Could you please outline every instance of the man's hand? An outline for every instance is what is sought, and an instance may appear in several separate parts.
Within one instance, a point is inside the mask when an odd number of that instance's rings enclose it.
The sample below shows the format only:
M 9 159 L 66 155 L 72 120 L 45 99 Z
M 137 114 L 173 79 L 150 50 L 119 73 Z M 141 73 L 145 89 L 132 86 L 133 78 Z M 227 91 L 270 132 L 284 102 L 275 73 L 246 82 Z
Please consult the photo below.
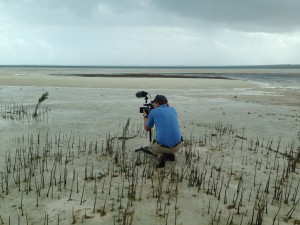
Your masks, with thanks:
M 144 118 L 148 118 L 148 115 L 144 109 L 143 114 Z

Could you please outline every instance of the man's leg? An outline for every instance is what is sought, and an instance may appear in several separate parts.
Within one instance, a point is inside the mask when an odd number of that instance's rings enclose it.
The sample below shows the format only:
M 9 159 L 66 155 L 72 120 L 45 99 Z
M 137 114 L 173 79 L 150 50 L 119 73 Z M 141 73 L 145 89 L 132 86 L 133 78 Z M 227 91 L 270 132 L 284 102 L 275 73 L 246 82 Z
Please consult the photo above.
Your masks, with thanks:
M 149 147 L 150 147 L 150 151 L 155 155 L 157 156 L 157 163 L 156 167 L 159 168 L 165 167 L 165 163 L 167 159 L 166 155 L 163 150 L 161 146 L 157 144 L 157 141 L 156 143 L 154 139 L 150 144 Z
M 181 148 L 182 144 L 182 143 L 173 148 L 165 148 L 161 146 L 154 141 L 152 141 L 149 147 L 150 147 L 150 150 L 153 154 L 158 156 L 158 160 L 157 167 L 163 167 L 165 166 L 165 162 L 168 160 L 172 161 L 176 161 L 175 155 L 174 153 L 178 151 Z

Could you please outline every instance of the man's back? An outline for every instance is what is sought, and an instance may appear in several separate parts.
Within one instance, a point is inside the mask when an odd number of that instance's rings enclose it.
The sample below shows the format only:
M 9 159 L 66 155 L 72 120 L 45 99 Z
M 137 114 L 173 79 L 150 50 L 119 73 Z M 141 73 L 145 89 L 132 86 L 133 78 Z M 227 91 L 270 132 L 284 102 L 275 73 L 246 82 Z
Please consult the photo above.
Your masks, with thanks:
M 147 124 L 148 127 L 152 128 L 155 123 L 156 131 L 156 141 L 161 144 L 164 145 L 169 146 L 173 146 L 179 143 L 181 139 L 181 134 L 178 119 L 176 110 L 172 107 L 169 107 L 165 104 L 159 106 L 159 107 L 152 110 L 151 110 Z

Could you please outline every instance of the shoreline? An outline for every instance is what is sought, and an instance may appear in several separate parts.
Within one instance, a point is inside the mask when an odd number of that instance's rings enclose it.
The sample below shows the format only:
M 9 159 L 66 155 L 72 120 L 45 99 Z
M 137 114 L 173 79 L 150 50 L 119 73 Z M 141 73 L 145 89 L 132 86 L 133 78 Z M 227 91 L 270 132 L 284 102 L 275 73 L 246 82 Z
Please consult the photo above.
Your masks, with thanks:
M 283 105 L 296 107 L 300 106 L 299 100 L 300 95 L 298 90 L 292 90 L 281 88 L 267 88 L 261 87 L 257 84 L 250 81 L 237 79 L 207 78 L 200 77 L 194 78 L 186 78 L 183 74 L 180 78 L 168 77 L 161 75 L 157 77 L 151 77 L 146 74 L 145 73 L 143 78 L 136 75 L 132 74 L 127 76 L 122 75 L 118 76 L 90 76 L 88 77 L 84 75 L 80 76 L 60 76 L 48 75 L 44 76 L 26 75 L 0 75 L 0 85 L 4 87 L 6 86 L 27 87 L 41 87 L 48 88 L 52 87 L 57 88 L 79 88 L 130 89 L 150 90 L 159 89 L 164 92 L 168 90 L 179 90 L 181 91 L 189 89 L 191 93 L 199 91 L 203 92 L 202 97 L 217 98 L 227 98 L 234 99 L 237 101 L 251 102 L 260 104 Z M 224 95 L 219 93 L 220 90 L 228 90 L 228 94 Z

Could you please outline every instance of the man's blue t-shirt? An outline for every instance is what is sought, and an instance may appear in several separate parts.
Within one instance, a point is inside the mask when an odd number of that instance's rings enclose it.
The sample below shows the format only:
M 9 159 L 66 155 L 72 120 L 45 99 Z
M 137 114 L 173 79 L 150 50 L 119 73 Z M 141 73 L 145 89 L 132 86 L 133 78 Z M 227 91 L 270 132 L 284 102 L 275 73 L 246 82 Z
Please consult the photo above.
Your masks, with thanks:
M 164 104 L 150 111 L 148 120 L 146 125 L 150 128 L 154 128 L 153 127 L 155 123 L 156 133 L 156 141 L 161 144 L 172 147 L 173 146 L 179 143 L 181 139 L 181 135 L 177 114 L 175 108 L 167 106 L 168 105 Z

